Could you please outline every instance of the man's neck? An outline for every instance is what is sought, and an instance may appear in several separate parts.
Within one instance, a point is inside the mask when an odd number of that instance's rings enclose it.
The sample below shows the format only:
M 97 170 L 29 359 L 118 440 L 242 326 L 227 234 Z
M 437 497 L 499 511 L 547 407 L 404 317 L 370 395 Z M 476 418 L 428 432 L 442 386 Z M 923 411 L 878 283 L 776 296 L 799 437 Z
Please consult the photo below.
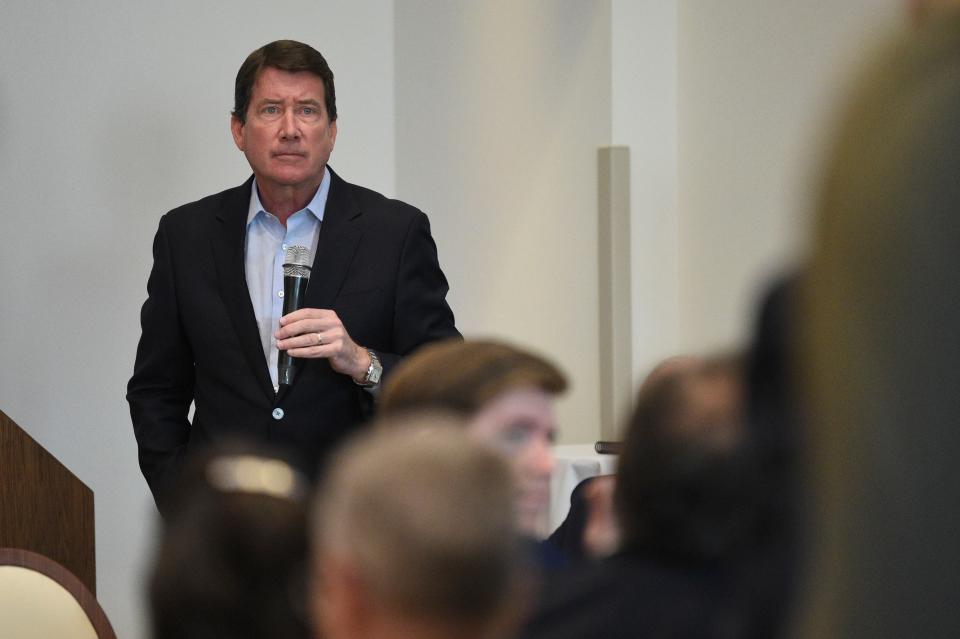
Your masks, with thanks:
M 279 185 L 263 182 L 258 177 L 257 182 L 258 194 L 262 207 L 268 212 L 277 217 L 279 221 L 285 225 L 288 218 L 295 213 L 305 208 L 314 197 L 322 182 L 322 174 L 320 180 L 311 185 Z

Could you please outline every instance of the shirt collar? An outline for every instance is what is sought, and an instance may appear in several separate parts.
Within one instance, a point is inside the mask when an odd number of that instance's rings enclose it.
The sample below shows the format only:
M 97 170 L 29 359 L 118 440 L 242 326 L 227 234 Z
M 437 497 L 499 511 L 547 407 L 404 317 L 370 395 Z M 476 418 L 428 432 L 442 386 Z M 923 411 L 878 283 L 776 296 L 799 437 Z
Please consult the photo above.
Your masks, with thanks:
M 322 222 L 324 216 L 325 206 L 330 185 L 331 180 L 329 170 L 324 166 L 324 176 L 316 192 L 311 200 L 305 208 L 307 210 L 315 216 L 318 222 Z M 263 207 L 259 197 L 256 178 L 254 178 L 252 184 L 250 201 L 248 209 L 247 224 L 248 227 L 260 213 L 268 214 Z

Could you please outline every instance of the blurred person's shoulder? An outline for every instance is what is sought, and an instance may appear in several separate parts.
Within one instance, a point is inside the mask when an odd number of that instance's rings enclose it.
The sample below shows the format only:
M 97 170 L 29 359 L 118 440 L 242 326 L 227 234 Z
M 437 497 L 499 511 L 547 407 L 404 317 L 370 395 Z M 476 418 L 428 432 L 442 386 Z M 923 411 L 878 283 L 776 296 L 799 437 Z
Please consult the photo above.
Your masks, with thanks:
M 621 553 L 603 560 L 579 563 L 557 573 L 545 582 L 537 605 L 522 634 L 523 639 L 567 639 L 601 637 L 607 639 L 632 638 L 642 636 L 687 637 L 700 639 L 717 636 L 716 625 L 722 612 L 723 578 L 720 569 L 689 566 L 662 561 L 636 553 Z

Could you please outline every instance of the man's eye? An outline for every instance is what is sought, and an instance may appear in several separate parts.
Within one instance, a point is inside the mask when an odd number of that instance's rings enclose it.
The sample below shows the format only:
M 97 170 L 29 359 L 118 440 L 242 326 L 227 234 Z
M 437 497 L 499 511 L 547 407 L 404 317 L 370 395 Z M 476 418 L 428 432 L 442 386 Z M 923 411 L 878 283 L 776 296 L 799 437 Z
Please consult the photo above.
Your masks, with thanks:
M 268 105 L 262 108 L 262 113 L 266 115 L 278 115 L 280 112 L 280 108 L 275 105 Z
M 316 109 L 312 107 L 303 107 L 301 110 L 302 113 L 306 115 L 313 115 L 316 113 Z
M 521 425 L 516 425 L 514 426 L 510 426 L 501 433 L 501 441 L 505 444 L 511 447 L 516 447 L 521 446 L 527 443 L 530 437 L 530 430 L 528 427 Z

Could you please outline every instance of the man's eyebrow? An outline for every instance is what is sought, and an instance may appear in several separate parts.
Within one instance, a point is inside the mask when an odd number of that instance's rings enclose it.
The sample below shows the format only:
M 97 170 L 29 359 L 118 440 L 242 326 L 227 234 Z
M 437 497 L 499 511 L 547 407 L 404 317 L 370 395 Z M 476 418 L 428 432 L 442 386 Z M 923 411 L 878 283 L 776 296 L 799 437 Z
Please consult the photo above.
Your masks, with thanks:
M 285 101 L 284 99 L 272 97 L 261 98 L 261 99 L 255 103 L 258 107 L 268 105 L 282 105 Z M 321 102 L 312 98 L 305 98 L 307 99 L 296 100 L 295 105 L 309 105 L 318 107 L 323 106 Z

